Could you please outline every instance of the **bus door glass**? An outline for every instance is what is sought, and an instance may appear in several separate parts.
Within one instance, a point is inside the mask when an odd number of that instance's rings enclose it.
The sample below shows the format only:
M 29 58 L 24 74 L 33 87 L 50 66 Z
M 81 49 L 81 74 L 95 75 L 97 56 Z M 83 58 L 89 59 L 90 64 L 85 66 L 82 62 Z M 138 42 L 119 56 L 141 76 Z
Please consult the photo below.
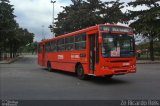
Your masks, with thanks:
M 96 70 L 96 65 L 99 61 L 99 50 L 98 46 L 99 48 L 98 43 L 98 34 L 90 34 L 89 37 L 89 63 L 90 61 L 89 65 L 90 71 L 91 69 L 94 75 L 95 68 Z

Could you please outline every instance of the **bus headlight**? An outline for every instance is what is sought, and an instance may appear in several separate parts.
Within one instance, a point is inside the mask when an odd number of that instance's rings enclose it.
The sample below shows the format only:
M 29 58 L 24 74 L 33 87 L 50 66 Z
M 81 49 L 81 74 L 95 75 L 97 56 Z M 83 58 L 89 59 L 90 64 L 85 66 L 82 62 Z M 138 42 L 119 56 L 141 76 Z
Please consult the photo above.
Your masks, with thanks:
M 102 66 L 102 69 L 110 69 L 106 66 Z
M 135 68 L 135 65 L 131 65 L 131 68 Z

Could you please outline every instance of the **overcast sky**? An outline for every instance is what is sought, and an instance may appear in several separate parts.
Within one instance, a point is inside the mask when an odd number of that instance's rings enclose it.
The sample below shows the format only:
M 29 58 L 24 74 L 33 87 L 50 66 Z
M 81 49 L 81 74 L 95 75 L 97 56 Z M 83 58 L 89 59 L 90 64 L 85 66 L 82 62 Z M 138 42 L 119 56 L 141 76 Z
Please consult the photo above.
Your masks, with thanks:
M 35 35 L 35 39 L 36 41 L 40 41 L 44 36 L 41 35 L 45 35 L 45 39 L 46 38 L 52 38 L 52 33 L 51 33 L 49 28 L 48 27 L 52 22 L 52 16 L 53 8 L 53 4 L 50 3 L 50 0 L 10 0 L 12 5 L 14 5 L 15 10 L 14 13 L 17 16 L 16 19 L 20 26 L 20 27 L 27 28 L 29 31 L 34 33 Z M 55 17 L 57 17 L 57 14 L 62 11 L 61 5 L 62 6 L 66 6 L 71 4 L 71 1 L 69 0 L 56 0 L 55 7 Z M 122 0 L 120 1 L 127 2 L 131 0 L 129 0 Z M 125 11 L 126 8 L 122 10 Z M 104 1 L 108 1 L 106 0 L 101 0 Z M 42 34 L 43 33 L 45 34 Z

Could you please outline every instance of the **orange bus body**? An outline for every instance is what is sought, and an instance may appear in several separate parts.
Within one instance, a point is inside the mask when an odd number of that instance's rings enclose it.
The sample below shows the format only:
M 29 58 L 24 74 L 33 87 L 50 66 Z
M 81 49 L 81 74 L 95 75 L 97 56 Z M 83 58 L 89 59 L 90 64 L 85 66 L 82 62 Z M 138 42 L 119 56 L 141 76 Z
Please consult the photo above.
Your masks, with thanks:
M 39 42 L 39 43 L 38 64 L 45 67 L 48 67 L 48 63 L 52 69 L 56 69 L 71 72 L 76 72 L 77 66 L 80 65 L 83 67 L 84 73 L 86 75 L 100 76 L 113 75 L 119 75 L 131 73 L 135 73 L 136 71 L 136 58 L 134 54 L 135 53 L 134 44 L 133 45 L 133 55 L 131 56 L 123 57 L 119 56 L 120 57 L 114 57 L 114 51 L 115 52 L 117 56 L 120 55 L 117 51 L 122 48 L 118 47 L 114 47 L 117 49 L 109 52 L 113 57 L 103 57 L 102 52 L 103 52 L 102 47 L 104 40 L 105 39 L 107 40 L 106 41 L 112 42 L 114 38 L 108 38 L 108 34 L 116 36 L 128 35 L 133 37 L 133 33 L 130 29 L 129 27 L 119 26 L 120 25 L 115 25 L 109 24 L 111 25 L 105 24 L 101 24 L 103 25 L 98 25 L 81 30 L 59 36 L 55 38 L 50 39 Z M 81 41 L 77 43 L 74 41 L 76 41 L 76 37 L 81 36 L 81 34 L 85 34 L 85 41 Z M 66 44 L 67 40 L 66 39 L 73 36 L 74 40 L 70 46 L 69 42 L 68 45 Z M 60 39 L 64 39 L 64 43 L 59 46 L 57 42 L 61 41 L 60 40 Z M 52 46 L 55 46 L 52 43 L 53 41 L 56 45 L 56 50 L 52 50 Z M 72 44 L 73 50 L 66 50 L 67 47 L 71 46 Z M 83 46 L 85 42 L 85 47 L 77 50 L 76 47 Z M 48 46 L 51 50 L 47 51 L 46 46 Z M 58 47 L 59 48 L 61 47 L 64 49 L 58 51 Z M 124 55 L 127 55 L 127 52 L 131 53 L 127 51 Z M 101 29 L 101 26 L 105 28 Z M 110 28 L 112 28 L 112 31 L 110 31 Z M 103 36 L 106 36 L 106 38 L 103 38 Z M 129 40 L 127 41 L 131 41 L 133 40 Z M 120 28 L 122 29 L 117 29 Z M 116 38 L 119 39 L 121 38 Z

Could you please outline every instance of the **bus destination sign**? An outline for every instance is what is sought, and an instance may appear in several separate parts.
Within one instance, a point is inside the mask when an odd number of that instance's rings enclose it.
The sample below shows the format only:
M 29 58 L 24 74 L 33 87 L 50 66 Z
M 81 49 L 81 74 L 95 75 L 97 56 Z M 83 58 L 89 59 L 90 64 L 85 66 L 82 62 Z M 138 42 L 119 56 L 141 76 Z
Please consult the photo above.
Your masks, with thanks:
M 118 26 L 120 27 L 116 26 L 100 26 L 100 30 L 102 31 L 106 31 L 117 32 L 133 32 L 131 28 L 122 27 Z

